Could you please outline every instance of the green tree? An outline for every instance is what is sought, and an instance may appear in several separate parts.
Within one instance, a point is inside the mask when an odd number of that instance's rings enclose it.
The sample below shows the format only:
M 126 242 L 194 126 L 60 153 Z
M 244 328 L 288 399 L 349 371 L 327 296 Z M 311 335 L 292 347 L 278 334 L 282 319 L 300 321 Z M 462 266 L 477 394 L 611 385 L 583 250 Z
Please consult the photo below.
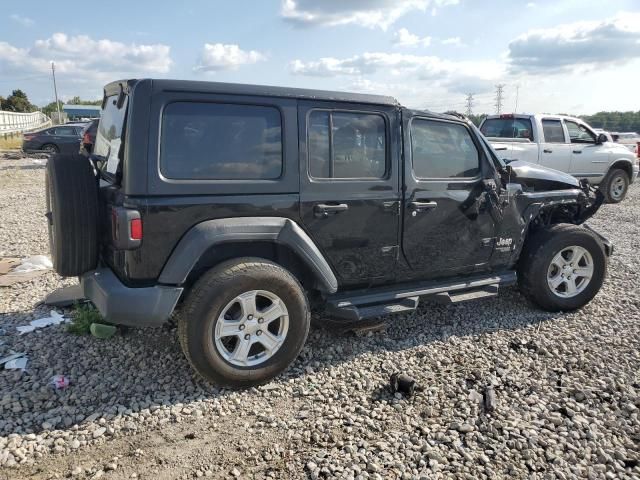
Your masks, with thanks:
M 46 115 L 50 117 L 51 117 L 52 113 L 57 112 L 56 102 L 52 102 L 41 108 L 41 111 Z M 62 107 L 63 103 L 62 101 L 59 101 L 60 111 L 62 111 Z
M 36 107 L 30 103 L 26 94 L 26 93 L 19 89 L 17 89 L 12 91 L 11 95 L 1 101 L 0 108 L 3 110 L 18 112 L 31 112 L 36 110 Z

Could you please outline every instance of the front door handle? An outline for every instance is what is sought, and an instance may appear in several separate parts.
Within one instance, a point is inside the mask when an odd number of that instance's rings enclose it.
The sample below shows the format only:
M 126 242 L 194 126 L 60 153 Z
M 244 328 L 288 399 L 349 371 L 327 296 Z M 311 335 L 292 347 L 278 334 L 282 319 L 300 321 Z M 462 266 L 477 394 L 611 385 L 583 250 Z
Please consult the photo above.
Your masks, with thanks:
M 414 201 L 409 203 L 409 208 L 415 212 L 419 211 L 435 209 L 437 206 L 437 202 L 432 201 L 424 202 L 418 201 Z
M 554 151 L 550 149 L 545 149 L 544 148 L 543 153 L 551 153 Z
M 576 154 L 581 154 L 582 152 L 582 150 L 573 150 L 573 153 Z
M 316 217 L 323 218 L 348 210 L 348 205 L 344 203 L 339 204 L 316 204 L 314 207 L 314 214 Z

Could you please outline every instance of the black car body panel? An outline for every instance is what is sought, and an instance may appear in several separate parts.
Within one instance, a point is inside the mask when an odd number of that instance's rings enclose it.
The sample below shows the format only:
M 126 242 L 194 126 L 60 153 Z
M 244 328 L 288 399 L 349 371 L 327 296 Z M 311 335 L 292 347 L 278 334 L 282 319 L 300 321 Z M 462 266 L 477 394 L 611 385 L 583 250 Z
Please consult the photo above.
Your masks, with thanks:
M 100 168 L 101 230 L 101 265 L 114 273 L 102 283 L 140 291 L 167 311 L 153 314 L 156 319 L 172 313 L 174 288 L 185 289 L 205 270 L 227 259 L 242 256 L 264 257 L 285 265 L 299 276 L 306 289 L 343 298 L 367 288 L 373 293 L 420 283 L 433 288 L 466 278 L 509 278 L 530 230 L 555 222 L 582 224 L 602 203 L 589 188 L 566 174 L 520 161 L 503 166 L 474 126 L 457 116 L 404 109 L 391 97 L 221 83 L 146 79 L 118 81 L 107 85 L 95 148 L 104 154 L 92 156 Z M 164 169 L 161 158 L 170 151 L 163 143 L 164 130 L 182 135 L 177 141 L 204 142 L 220 128 L 236 125 L 220 143 L 259 129 L 260 123 L 229 120 L 208 131 L 195 109 L 192 117 L 170 117 L 175 106 L 200 105 L 220 112 L 220 118 L 236 118 L 226 106 L 255 107 L 278 115 L 278 129 L 264 127 L 262 146 L 278 143 L 280 159 L 280 176 L 265 178 L 238 177 L 234 178 L 196 178 L 202 170 L 194 170 L 194 177 L 178 178 Z M 144 237 L 130 249 L 115 241 L 114 212 L 134 210 L 144 225 Z M 427 176 L 417 168 L 428 157 L 444 171 L 456 160 L 451 151 L 459 152 L 472 167 L 450 176 Z M 218 168 L 222 147 L 194 150 L 203 168 Z M 123 134 L 105 146 L 109 117 L 104 108 L 118 112 Z M 365 165 L 366 175 L 340 177 L 336 171 Z M 83 282 L 92 282 L 91 292 L 102 291 L 89 276 Z M 189 162 L 178 156 L 180 166 Z M 99 302 L 107 306 L 101 292 Z

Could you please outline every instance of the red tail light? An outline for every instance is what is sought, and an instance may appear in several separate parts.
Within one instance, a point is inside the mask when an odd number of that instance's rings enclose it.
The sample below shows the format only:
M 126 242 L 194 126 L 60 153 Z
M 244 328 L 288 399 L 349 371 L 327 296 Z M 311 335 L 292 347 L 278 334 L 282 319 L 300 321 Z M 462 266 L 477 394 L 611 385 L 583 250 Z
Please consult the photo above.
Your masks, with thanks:
M 26 140 L 30 140 L 35 136 L 32 134 L 23 134 L 23 139 Z
M 130 238 L 133 240 L 142 240 L 143 235 L 142 220 L 141 218 L 135 218 L 130 220 Z

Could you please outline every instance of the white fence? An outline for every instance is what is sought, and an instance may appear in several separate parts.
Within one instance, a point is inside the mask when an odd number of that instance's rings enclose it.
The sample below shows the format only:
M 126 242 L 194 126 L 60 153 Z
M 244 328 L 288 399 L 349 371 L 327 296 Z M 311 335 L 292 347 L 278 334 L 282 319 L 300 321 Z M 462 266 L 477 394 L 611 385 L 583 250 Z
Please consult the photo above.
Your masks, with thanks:
M 51 124 L 50 118 L 41 112 L 23 113 L 4 111 L 0 111 L 0 135 L 14 134 L 45 127 Z

